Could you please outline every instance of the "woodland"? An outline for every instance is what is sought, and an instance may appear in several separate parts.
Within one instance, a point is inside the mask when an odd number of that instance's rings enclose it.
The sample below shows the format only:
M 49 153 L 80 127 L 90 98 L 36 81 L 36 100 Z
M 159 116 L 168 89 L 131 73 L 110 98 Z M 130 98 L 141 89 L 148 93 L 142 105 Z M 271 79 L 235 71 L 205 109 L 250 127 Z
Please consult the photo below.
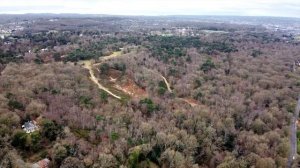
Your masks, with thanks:
M 96 25 L 80 18 L 72 19 L 66 18 L 61 22 L 51 23 L 44 19 L 39 19 L 35 22 L 28 22 L 26 28 L 0 40 L 0 166 L 9 168 L 26 167 L 44 158 L 50 158 L 50 168 L 113 168 L 117 167 L 128 168 L 214 168 L 248 168 L 252 167 L 263 168 L 286 167 L 290 146 L 290 124 L 300 91 L 300 70 L 294 65 L 294 61 L 299 59 L 300 42 L 282 32 L 275 32 L 264 28 L 247 25 L 184 22 L 176 20 L 160 27 L 152 26 L 155 19 L 145 18 L 134 31 L 129 29 L 123 18 L 99 18 Z M 22 123 L 36 120 L 39 130 L 29 134 L 22 130 Z M 115 98 L 91 81 L 91 70 L 97 81 L 120 99 Z M 89 70 L 83 66 L 85 60 L 92 64 Z

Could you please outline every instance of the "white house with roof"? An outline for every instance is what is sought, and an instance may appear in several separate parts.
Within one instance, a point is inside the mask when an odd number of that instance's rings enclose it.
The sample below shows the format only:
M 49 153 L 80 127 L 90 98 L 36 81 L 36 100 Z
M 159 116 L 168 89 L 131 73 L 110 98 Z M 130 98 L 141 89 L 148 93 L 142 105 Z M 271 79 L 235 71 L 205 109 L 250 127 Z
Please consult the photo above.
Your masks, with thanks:
M 35 121 L 27 121 L 29 122 L 25 122 L 24 125 L 22 125 L 23 130 L 27 133 L 31 133 L 37 131 L 39 129 L 38 126 Z

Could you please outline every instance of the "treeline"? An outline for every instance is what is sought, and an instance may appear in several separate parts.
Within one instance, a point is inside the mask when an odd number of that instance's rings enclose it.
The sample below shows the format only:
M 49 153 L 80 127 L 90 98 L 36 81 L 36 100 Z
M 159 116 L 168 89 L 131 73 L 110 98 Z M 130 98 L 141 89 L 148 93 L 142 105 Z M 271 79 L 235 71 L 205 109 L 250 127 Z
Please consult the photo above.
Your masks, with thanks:
M 199 50 L 199 52 L 205 53 L 210 55 L 217 52 L 221 52 L 228 53 L 235 52 L 238 50 L 232 45 L 234 44 L 230 44 L 223 42 L 209 42 L 202 40 L 198 37 L 189 37 L 169 36 L 171 37 L 165 36 L 151 36 L 144 39 L 150 43 L 148 44 L 146 43 L 145 47 L 150 50 L 152 56 L 162 61 L 167 62 L 171 59 L 176 58 L 187 56 L 187 49 L 191 48 L 195 48 Z
M 107 37 L 109 38 L 100 39 L 102 40 L 91 41 L 87 44 L 84 44 L 80 46 L 80 49 L 77 49 L 68 54 L 64 61 L 70 61 L 75 62 L 81 60 L 86 60 L 103 56 L 108 55 L 113 52 L 116 51 L 120 51 L 120 49 L 123 45 L 120 43 L 119 43 L 117 38 L 113 38 Z
M 4 51 L 0 49 L 0 64 L 6 64 L 10 62 L 17 62 L 21 60 L 23 59 L 21 57 L 17 57 L 17 53 L 12 51 L 8 51 L 4 52 Z

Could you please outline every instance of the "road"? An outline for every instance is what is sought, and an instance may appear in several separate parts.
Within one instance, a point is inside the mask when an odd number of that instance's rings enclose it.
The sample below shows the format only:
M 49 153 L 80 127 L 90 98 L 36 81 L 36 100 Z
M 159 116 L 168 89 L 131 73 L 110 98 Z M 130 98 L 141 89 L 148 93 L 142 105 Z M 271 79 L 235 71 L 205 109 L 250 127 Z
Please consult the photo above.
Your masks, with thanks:
M 288 168 L 291 168 L 293 164 L 297 157 L 297 124 L 299 115 L 300 107 L 300 95 L 298 99 L 298 100 L 293 117 L 291 119 L 291 123 L 290 130 L 291 134 L 290 141 L 290 152 L 288 160 Z

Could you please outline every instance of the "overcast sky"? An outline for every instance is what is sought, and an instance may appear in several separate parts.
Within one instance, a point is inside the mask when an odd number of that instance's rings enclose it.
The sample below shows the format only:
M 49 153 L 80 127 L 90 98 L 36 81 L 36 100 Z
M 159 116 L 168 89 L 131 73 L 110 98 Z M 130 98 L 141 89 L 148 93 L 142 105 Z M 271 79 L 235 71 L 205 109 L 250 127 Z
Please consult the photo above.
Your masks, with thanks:
M 300 17 L 300 0 L 1 0 L 0 5 L 0 13 L 18 14 L 29 13 L 70 13 L 93 14 L 105 14 L 128 15 L 232 15 L 255 16 L 273 16 L 296 17 Z

